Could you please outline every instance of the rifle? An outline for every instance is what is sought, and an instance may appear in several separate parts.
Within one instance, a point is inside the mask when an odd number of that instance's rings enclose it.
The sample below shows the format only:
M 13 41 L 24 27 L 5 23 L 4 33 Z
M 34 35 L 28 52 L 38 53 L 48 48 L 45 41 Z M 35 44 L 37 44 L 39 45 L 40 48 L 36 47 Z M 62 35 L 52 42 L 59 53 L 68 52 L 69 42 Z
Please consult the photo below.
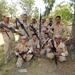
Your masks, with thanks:
M 29 48 L 27 52 L 21 51 L 23 52 L 19 53 L 19 56 L 22 57 L 23 60 L 25 60 L 27 53 L 29 50 Z
M 10 40 L 10 38 L 9 34 L 5 31 L 6 34 L 9 38 Z M 0 28 L 4 30 L 4 29 L 1 24 Z
M 16 29 L 20 29 L 19 28 L 17 24 L 17 18 L 15 22 L 16 24 Z
M 16 31 L 15 30 L 14 28 L 6 26 L 5 24 L 1 23 L 1 27 L 3 28 L 7 28 L 8 29 L 14 33 L 18 33 L 20 36 L 24 36 L 22 34 Z
M 39 41 L 39 38 L 36 30 L 31 23 L 30 26 L 33 30 L 34 31 L 34 35 L 35 33 Z
M 48 44 L 49 39 L 43 44 L 42 49 L 43 49 L 46 44 L 47 42 Z
M 39 29 L 39 33 L 40 39 L 41 39 L 41 16 L 42 18 L 41 13 L 41 8 L 40 10 L 40 19 L 39 23 L 40 21 Z M 41 48 L 41 40 L 40 40 L 39 45 L 40 43 L 40 50 Z
M 54 47 L 51 48 L 53 52 L 56 52 L 56 49 L 54 45 L 54 41 L 52 40 L 51 39 L 52 45 Z M 55 64 L 58 65 L 57 58 L 56 54 L 54 57 L 55 61 Z
M 51 27 L 52 25 L 52 23 L 47 24 Z M 54 31 L 54 29 L 51 30 Z
M 24 26 L 23 23 L 20 22 L 18 18 L 16 18 L 16 19 L 21 26 L 22 29 L 24 30 L 28 37 L 29 37 L 29 35 Z

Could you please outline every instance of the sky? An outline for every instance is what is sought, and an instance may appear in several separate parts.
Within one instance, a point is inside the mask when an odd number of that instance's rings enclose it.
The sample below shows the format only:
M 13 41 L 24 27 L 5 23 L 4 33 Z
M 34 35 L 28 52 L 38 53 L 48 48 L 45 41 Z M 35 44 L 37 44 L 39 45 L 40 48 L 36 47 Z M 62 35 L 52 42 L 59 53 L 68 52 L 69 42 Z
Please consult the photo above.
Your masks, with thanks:
M 42 14 L 45 10 L 45 5 L 43 1 L 44 0 L 34 0 L 35 2 L 35 6 L 33 7 L 38 7 L 39 8 L 39 12 L 41 8 L 41 12 Z M 58 4 L 59 4 L 64 1 L 65 1 L 65 3 L 69 2 L 69 0 L 56 0 L 53 8 L 53 12 L 55 10 L 55 6 Z M 11 2 L 12 1 L 16 2 L 18 0 L 7 0 L 10 4 Z M 20 11 L 19 13 L 21 13 Z M 21 9 L 20 8 L 20 10 L 21 10 Z
M 41 9 L 42 14 L 45 10 L 45 5 L 43 1 L 44 0 L 35 0 L 35 7 L 39 7 L 37 8 Z M 53 10 L 55 10 L 55 6 L 58 4 L 59 4 L 64 1 L 65 1 L 65 3 L 69 2 L 69 0 L 56 0 L 54 5 Z

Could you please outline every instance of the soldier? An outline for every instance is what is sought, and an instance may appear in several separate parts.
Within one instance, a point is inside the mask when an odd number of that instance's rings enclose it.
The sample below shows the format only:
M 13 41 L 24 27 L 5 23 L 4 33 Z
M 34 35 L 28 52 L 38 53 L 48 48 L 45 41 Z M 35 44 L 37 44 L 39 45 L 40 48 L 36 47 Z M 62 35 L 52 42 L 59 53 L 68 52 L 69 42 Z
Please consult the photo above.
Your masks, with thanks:
M 40 53 L 41 55 L 45 54 L 45 50 L 46 50 L 48 46 L 48 42 L 50 38 L 49 37 L 48 33 L 44 33 L 44 38 L 41 42 L 42 45 L 41 49 L 42 48 Z
M 35 18 L 32 18 L 32 21 L 29 27 L 29 32 L 32 39 L 32 34 L 35 34 L 35 32 L 32 28 L 31 26 L 33 26 L 33 28 L 35 28 L 37 35 L 39 32 L 39 24 L 38 26 L 37 22 Z
M 64 41 L 66 37 L 67 32 L 66 29 L 66 25 L 65 27 L 64 23 L 61 22 L 61 17 L 60 16 L 56 16 L 56 23 L 51 26 L 50 28 L 55 30 L 50 32 L 54 35 L 53 36 L 57 35 L 61 35 L 62 37 L 62 41 Z
M 1 31 L 3 36 L 4 42 L 4 49 L 5 59 L 5 63 L 6 65 L 10 57 L 12 57 L 14 52 L 14 46 L 15 38 L 13 33 L 9 30 L 5 28 L 1 28 L 3 29 L 0 29 L 0 33 Z M 13 25 L 9 20 L 10 15 L 8 14 L 4 14 L 3 16 L 3 20 L 5 20 L 0 23 L 1 25 L 1 23 L 6 25 L 6 26 L 14 28 L 13 27 Z
M 40 55 L 40 51 L 39 40 L 37 38 L 36 34 L 33 34 L 32 37 L 33 38 L 29 40 L 29 43 L 33 48 L 34 55 L 35 54 L 39 56 Z
M 49 20 L 48 27 L 47 26 L 48 30 L 47 31 L 51 39 L 53 37 L 50 31 L 49 32 L 49 27 L 51 27 L 54 23 L 53 21 L 53 17 L 51 16 L 49 16 Z M 54 31 L 54 29 L 51 30 Z
M 18 44 L 15 48 L 15 53 L 18 58 L 16 64 L 17 67 L 21 67 L 24 61 L 24 60 L 29 61 L 30 61 L 33 56 L 32 51 L 33 53 L 33 49 L 28 43 L 27 45 L 26 38 L 27 37 L 23 36 L 21 38 L 21 43 Z
M 43 39 L 44 38 L 44 34 L 47 30 L 47 23 L 45 21 L 45 17 L 42 17 L 42 21 L 41 24 L 42 22 L 41 27 L 41 39 Z
M 68 56 L 68 52 L 66 46 L 65 45 L 61 40 L 61 36 L 59 35 L 55 35 L 55 38 L 54 45 L 56 49 L 56 52 L 53 53 L 51 47 L 53 46 L 51 40 L 50 40 L 48 45 L 47 54 L 46 53 L 47 57 L 47 58 L 52 59 L 55 57 L 53 56 L 57 56 L 59 61 L 62 62 L 67 61 L 66 56 Z
M 27 32 L 26 34 L 25 29 L 28 33 L 28 26 L 29 28 L 28 21 L 27 22 L 28 18 L 27 14 L 25 14 L 24 13 L 23 18 L 20 22 L 24 25 L 25 31 L 24 28 L 23 30 L 21 26 L 17 21 L 18 26 L 17 24 L 18 28 L 18 32 L 22 34 L 24 36 L 28 37 Z M 19 41 L 21 37 L 22 36 L 19 36 Z
M 49 42 L 49 37 L 48 33 L 44 33 L 44 39 L 42 41 L 42 48 L 46 49 L 47 48 L 48 40 Z M 44 46 L 44 47 L 43 48 L 43 46 Z

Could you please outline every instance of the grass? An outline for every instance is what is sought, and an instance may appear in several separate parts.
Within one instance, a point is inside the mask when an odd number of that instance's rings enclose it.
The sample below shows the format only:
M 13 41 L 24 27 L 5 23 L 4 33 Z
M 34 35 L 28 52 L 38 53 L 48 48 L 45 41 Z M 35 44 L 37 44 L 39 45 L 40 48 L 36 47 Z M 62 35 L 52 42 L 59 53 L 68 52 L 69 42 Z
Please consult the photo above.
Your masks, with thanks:
M 66 58 L 68 59 L 67 62 L 62 63 L 58 62 L 58 69 L 56 66 L 54 60 L 50 60 L 45 57 L 42 57 L 38 59 L 35 57 L 29 62 L 24 62 L 23 66 L 21 68 L 17 68 L 16 65 L 16 57 L 12 57 L 14 58 L 10 60 L 8 64 L 5 65 L 4 62 L 4 50 L 3 49 L 4 45 L 1 44 L 0 47 L 0 75 L 75 75 L 75 62 L 74 62 L 69 58 L 71 57 Z M 26 67 L 27 71 L 26 73 L 21 73 L 17 70 L 24 69 L 25 69 Z

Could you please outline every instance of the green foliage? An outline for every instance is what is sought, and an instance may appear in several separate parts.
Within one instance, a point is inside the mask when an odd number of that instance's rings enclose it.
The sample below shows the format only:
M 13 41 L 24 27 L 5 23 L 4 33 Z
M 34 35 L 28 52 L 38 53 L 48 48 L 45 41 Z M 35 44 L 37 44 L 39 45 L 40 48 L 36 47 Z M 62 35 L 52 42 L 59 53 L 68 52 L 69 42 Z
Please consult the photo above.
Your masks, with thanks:
M 8 11 L 11 15 L 11 19 L 12 17 L 12 16 L 16 16 L 16 12 L 18 9 L 16 3 L 15 4 L 12 0 L 10 5 L 9 3 L 8 6 L 7 11 L 8 9 Z
M 0 0 L 0 20 L 1 22 L 3 13 L 7 11 L 7 2 L 4 0 Z
M 22 9 L 23 9 L 24 13 L 27 13 L 29 16 L 32 12 L 33 7 L 34 3 L 34 0 L 20 0 L 20 2 L 19 2 Z
M 54 8 L 56 8 L 54 12 L 52 12 L 52 13 L 54 17 L 54 18 L 58 15 L 60 15 L 62 19 L 62 20 L 66 25 L 70 25 L 70 21 L 72 20 L 72 16 L 71 7 L 69 4 L 63 4 L 63 2 L 59 4 Z
M 46 6 L 45 7 L 46 9 L 44 14 L 45 16 L 50 14 L 50 10 L 52 10 L 53 5 L 55 2 L 55 0 L 43 0 Z
M 39 10 L 36 6 L 35 9 L 33 11 L 33 18 L 34 16 L 37 20 L 39 17 Z

